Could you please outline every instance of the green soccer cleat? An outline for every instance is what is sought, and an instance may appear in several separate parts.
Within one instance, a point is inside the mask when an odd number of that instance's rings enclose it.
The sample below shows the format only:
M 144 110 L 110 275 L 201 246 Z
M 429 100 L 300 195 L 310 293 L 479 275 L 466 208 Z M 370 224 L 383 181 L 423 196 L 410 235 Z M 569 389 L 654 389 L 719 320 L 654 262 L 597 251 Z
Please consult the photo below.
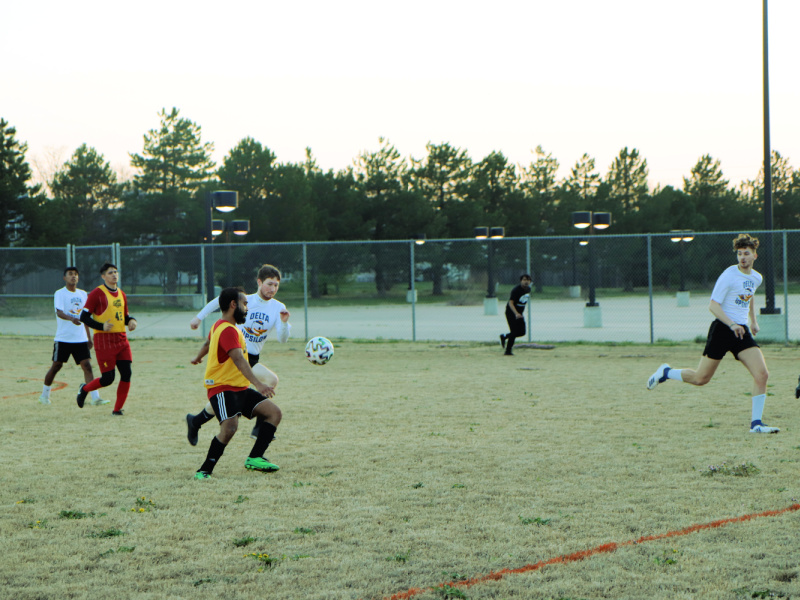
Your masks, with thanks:
M 211 474 L 203 471 L 199 471 L 194 474 L 194 479 L 197 480 L 207 480 L 211 478 Z
M 266 459 L 262 457 L 248 457 L 245 462 L 244 468 L 266 472 L 274 472 L 279 470 L 280 467 L 270 462 Z

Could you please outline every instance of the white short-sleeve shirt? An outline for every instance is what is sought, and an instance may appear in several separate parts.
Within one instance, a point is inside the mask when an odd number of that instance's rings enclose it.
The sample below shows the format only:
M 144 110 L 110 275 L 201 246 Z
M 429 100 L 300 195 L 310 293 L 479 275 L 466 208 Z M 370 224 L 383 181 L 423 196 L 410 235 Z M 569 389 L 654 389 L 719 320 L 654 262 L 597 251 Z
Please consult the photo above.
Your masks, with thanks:
M 87 300 L 87 293 L 81 289 L 77 289 L 73 292 L 69 291 L 66 286 L 54 292 L 54 310 L 59 310 L 68 315 L 78 318 Z M 87 342 L 88 340 L 85 327 L 83 323 L 78 325 L 56 316 L 57 328 L 55 338 L 56 342 L 78 343 Z
M 718 279 L 712 292 L 711 299 L 720 304 L 725 314 L 735 323 L 742 325 L 747 325 L 749 321 L 749 308 L 756 290 L 763 280 L 762 275 L 753 269 L 748 275 L 741 272 L 736 264 L 725 269 Z

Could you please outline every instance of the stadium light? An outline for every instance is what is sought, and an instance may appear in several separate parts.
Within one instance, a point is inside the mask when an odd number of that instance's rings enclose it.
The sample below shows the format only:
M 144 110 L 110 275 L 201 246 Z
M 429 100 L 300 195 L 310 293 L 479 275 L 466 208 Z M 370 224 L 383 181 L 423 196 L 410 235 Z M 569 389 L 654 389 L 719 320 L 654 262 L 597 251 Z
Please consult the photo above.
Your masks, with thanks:
M 594 229 L 603 230 L 611 227 L 611 212 L 606 212 L 578 211 L 572 213 L 572 223 L 575 228 L 582 229 L 588 228 L 590 236 L 594 235 Z M 595 307 L 600 305 L 595 301 L 595 266 L 594 245 L 589 243 L 589 239 L 581 239 L 580 245 L 589 245 L 589 258 L 590 262 L 589 271 L 589 302 L 585 305 L 588 307 Z

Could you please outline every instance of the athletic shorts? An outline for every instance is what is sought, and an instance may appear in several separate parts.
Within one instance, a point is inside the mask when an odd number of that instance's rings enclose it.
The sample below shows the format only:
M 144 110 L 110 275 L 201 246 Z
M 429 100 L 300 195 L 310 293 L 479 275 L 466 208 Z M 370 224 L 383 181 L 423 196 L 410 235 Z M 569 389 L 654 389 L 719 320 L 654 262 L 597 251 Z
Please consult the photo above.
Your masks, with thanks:
M 98 338 L 96 335 L 94 348 L 96 357 L 101 373 L 114 370 L 118 361 L 127 361 L 132 362 L 132 354 L 130 346 L 127 339 L 123 338 L 115 343 L 109 343 L 97 344 Z
M 241 415 L 249 419 L 253 419 L 253 412 L 256 406 L 267 399 L 251 387 L 244 390 L 240 391 L 223 391 L 209 398 L 217 418 L 220 422 L 238 415 Z
M 759 347 L 750 333 L 749 327 L 743 326 L 745 330 L 745 336 L 741 339 L 737 338 L 732 329 L 721 321 L 717 319 L 711 323 L 708 333 L 707 340 L 703 355 L 716 360 L 721 360 L 729 350 L 737 360 L 740 352 L 749 348 L 755 347 Z
M 53 362 L 67 363 L 71 355 L 74 359 L 76 365 L 85 360 L 90 359 L 90 350 L 87 342 L 74 343 L 54 341 Z
M 251 354 L 248 354 L 248 361 L 251 368 L 257 364 L 259 360 L 260 355 L 256 354 L 255 355 Z
M 518 319 L 514 313 L 507 309 L 505 313 L 511 336 L 516 337 L 523 337 L 526 333 L 526 326 L 524 317 Z

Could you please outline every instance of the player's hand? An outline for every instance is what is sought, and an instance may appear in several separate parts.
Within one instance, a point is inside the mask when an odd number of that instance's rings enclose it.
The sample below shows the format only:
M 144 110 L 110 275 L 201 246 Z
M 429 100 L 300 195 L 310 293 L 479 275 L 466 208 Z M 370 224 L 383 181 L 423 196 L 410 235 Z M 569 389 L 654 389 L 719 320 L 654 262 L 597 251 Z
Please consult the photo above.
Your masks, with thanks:
M 756 322 L 752 323 L 750 328 L 752 335 L 756 335 L 760 330 L 760 328 Z
M 131 332 L 135 330 L 137 326 L 137 322 L 136 319 L 130 319 L 128 323 L 128 328 Z
M 745 332 L 745 331 L 744 327 L 738 324 L 734 323 L 731 327 L 732 331 L 733 331 L 735 336 L 740 339 L 743 339 Z
M 87 343 L 88 343 L 88 348 L 90 351 L 93 347 L 93 343 L 91 339 L 89 339 Z
M 290 312 L 287 310 L 282 310 L 280 313 L 280 317 L 281 321 L 285 323 L 288 322 L 290 316 Z
M 81 325 L 82 323 L 79 318 L 73 317 L 71 320 L 72 323 L 76 325 Z
M 517 314 L 516 317 L 518 319 L 522 319 L 523 317 L 523 315 L 521 314 Z
M 113 327 L 113 324 L 111 320 L 107 320 L 103 325 L 103 331 L 106 332 L 110 331 Z
M 191 364 L 197 365 L 201 363 L 202 361 L 202 357 L 198 356 L 191 360 Z
M 190 321 L 190 328 L 194 330 L 194 329 L 198 329 L 199 326 L 201 322 L 201 320 L 196 317 Z
M 274 388 L 267 385 L 259 381 L 259 383 L 253 387 L 261 394 L 267 398 L 272 398 L 275 394 Z

